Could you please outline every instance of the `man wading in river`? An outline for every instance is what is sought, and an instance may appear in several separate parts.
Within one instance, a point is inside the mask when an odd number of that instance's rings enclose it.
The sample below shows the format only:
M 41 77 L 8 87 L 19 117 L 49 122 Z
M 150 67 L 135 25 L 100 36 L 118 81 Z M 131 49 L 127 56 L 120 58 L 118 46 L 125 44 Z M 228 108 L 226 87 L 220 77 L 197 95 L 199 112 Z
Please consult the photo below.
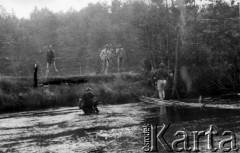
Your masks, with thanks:
M 95 99 L 95 95 L 93 93 L 91 88 L 89 86 L 87 89 L 86 87 L 86 92 L 82 95 L 82 99 L 80 101 L 79 108 L 83 110 L 86 115 L 94 113 L 99 113 L 99 111 L 97 107 L 98 103 Z
M 167 80 L 169 76 L 172 77 L 172 73 L 169 74 L 167 70 L 166 71 L 165 66 L 162 62 L 159 66 L 159 70 L 158 68 L 154 76 L 154 80 L 156 81 L 157 87 L 159 98 L 161 100 L 165 99 L 165 89 L 167 82 Z

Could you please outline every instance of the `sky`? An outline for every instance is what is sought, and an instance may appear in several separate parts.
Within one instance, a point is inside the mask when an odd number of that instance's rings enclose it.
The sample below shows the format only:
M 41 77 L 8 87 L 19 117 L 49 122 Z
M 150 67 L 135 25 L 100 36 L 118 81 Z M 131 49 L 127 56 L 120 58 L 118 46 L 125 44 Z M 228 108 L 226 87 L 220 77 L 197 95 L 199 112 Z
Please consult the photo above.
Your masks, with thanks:
M 29 18 L 30 14 L 33 10 L 36 5 L 39 8 L 43 8 L 47 7 L 49 9 L 54 12 L 62 11 L 66 12 L 65 11 L 69 10 L 71 7 L 77 10 L 79 10 L 85 7 L 90 3 L 104 2 L 109 3 L 112 1 L 110 0 L 0 0 L 0 5 L 4 7 L 7 11 L 8 12 L 12 12 L 12 10 L 13 10 L 16 16 L 20 18 Z
M 14 11 L 15 15 L 19 18 L 29 18 L 30 14 L 33 10 L 36 5 L 39 9 L 47 7 L 49 9 L 54 12 L 64 11 L 65 12 L 71 8 L 71 7 L 77 10 L 79 10 L 87 6 L 89 2 L 90 3 L 95 3 L 99 2 L 103 3 L 104 2 L 110 4 L 112 0 L 0 0 L 0 5 L 4 7 L 7 11 L 7 12 L 11 12 Z M 196 2 L 200 3 L 204 3 L 199 1 L 201 1 L 202 0 L 196 0 Z M 127 1 L 125 0 L 120 0 L 123 1 Z M 148 0 L 143 0 L 146 1 Z M 227 1 L 229 0 L 225 0 Z

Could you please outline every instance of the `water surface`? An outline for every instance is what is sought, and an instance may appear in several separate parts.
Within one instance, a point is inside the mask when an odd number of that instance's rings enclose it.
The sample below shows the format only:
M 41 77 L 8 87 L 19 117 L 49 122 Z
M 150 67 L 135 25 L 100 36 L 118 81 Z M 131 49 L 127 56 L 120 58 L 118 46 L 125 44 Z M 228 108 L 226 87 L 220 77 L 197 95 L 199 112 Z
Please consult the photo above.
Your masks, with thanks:
M 129 103 L 131 104 L 111 105 L 106 105 L 98 107 L 101 111 L 99 115 L 84 115 L 83 112 L 76 107 L 65 107 L 53 109 L 3 114 L 0 115 L 0 152 L 62 152 L 111 152 L 142 152 L 143 142 L 143 131 L 142 126 L 145 124 L 161 125 L 171 123 L 171 127 L 166 133 L 165 137 L 170 144 L 175 138 L 174 134 L 178 129 L 190 132 L 196 130 L 202 130 L 206 131 L 211 124 L 220 134 L 225 130 L 235 131 L 239 146 L 240 136 L 239 137 L 240 126 L 240 111 L 236 110 L 205 109 L 195 108 L 189 108 L 170 106 L 172 107 L 161 107 L 152 104 L 138 103 Z M 206 152 L 205 139 L 201 139 L 202 152 Z M 165 152 L 161 146 L 159 146 L 159 152 Z M 220 140 L 219 136 L 216 140 Z

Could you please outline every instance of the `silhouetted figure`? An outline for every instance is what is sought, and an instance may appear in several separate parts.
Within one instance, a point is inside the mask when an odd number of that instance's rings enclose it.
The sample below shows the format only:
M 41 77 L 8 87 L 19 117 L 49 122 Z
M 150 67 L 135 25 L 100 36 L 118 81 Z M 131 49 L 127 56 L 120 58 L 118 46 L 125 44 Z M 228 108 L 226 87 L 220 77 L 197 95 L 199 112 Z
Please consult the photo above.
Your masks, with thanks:
M 37 87 L 38 85 L 37 72 L 38 74 L 38 65 L 36 63 L 34 66 L 34 87 Z

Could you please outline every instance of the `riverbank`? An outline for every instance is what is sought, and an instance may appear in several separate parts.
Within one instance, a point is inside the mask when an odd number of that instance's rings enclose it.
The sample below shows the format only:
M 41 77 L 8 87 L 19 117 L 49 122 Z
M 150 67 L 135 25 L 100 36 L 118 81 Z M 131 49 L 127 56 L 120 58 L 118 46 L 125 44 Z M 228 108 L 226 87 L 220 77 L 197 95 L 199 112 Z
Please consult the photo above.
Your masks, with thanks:
M 27 110 L 32 110 L 49 108 L 67 106 L 76 106 L 80 97 L 84 92 L 86 87 L 91 87 L 99 100 L 103 104 L 117 104 L 131 102 L 135 101 L 133 94 L 134 95 L 151 95 L 153 91 L 151 89 L 148 85 L 144 78 L 137 74 L 130 73 L 126 74 L 127 73 L 116 76 L 110 78 L 112 79 L 97 79 L 99 78 L 103 78 L 105 77 L 100 75 L 96 76 L 91 76 L 91 80 L 89 82 L 80 84 L 66 84 L 66 83 L 58 85 L 41 86 L 37 88 L 32 88 L 32 82 L 24 80 L 12 79 L 0 79 L 0 110 L 3 114 L 3 112 L 11 112 Z
M 143 152 L 142 148 L 144 144 L 143 125 L 149 124 L 154 126 L 171 123 L 171 125 L 166 131 L 164 137 L 167 141 L 170 146 L 174 140 L 180 138 L 174 135 L 179 130 L 186 132 L 189 139 L 189 146 L 193 147 L 192 131 L 208 131 L 212 125 L 213 130 L 220 132 L 219 136 L 213 136 L 213 146 L 218 148 L 220 141 L 225 140 L 230 136 L 221 136 L 224 131 L 231 131 L 235 134 L 236 140 L 236 146 L 240 147 L 240 124 L 238 124 L 240 119 L 239 110 L 217 109 L 208 109 L 192 108 L 176 106 L 161 106 L 154 104 L 149 104 L 138 102 L 136 103 L 114 105 L 99 105 L 100 114 L 96 115 L 84 115 L 83 111 L 78 109 L 78 107 L 64 107 L 39 110 L 0 114 L 0 152 L 8 153 L 29 152 L 37 152 L 44 153 L 48 152 L 55 153 L 70 153 L 81 152 L 85 153 L 96 152 L 132 152 L 136 153 Z M 199 139 L 199 146 L 200 152 L 209 152 L 207 145 L 208 141 L 207 136 L 204 136 Z M 165 153 L 166 151 L 158 141 L 158 151 Z M 231 144 L 229 142 L 226 147 Z

